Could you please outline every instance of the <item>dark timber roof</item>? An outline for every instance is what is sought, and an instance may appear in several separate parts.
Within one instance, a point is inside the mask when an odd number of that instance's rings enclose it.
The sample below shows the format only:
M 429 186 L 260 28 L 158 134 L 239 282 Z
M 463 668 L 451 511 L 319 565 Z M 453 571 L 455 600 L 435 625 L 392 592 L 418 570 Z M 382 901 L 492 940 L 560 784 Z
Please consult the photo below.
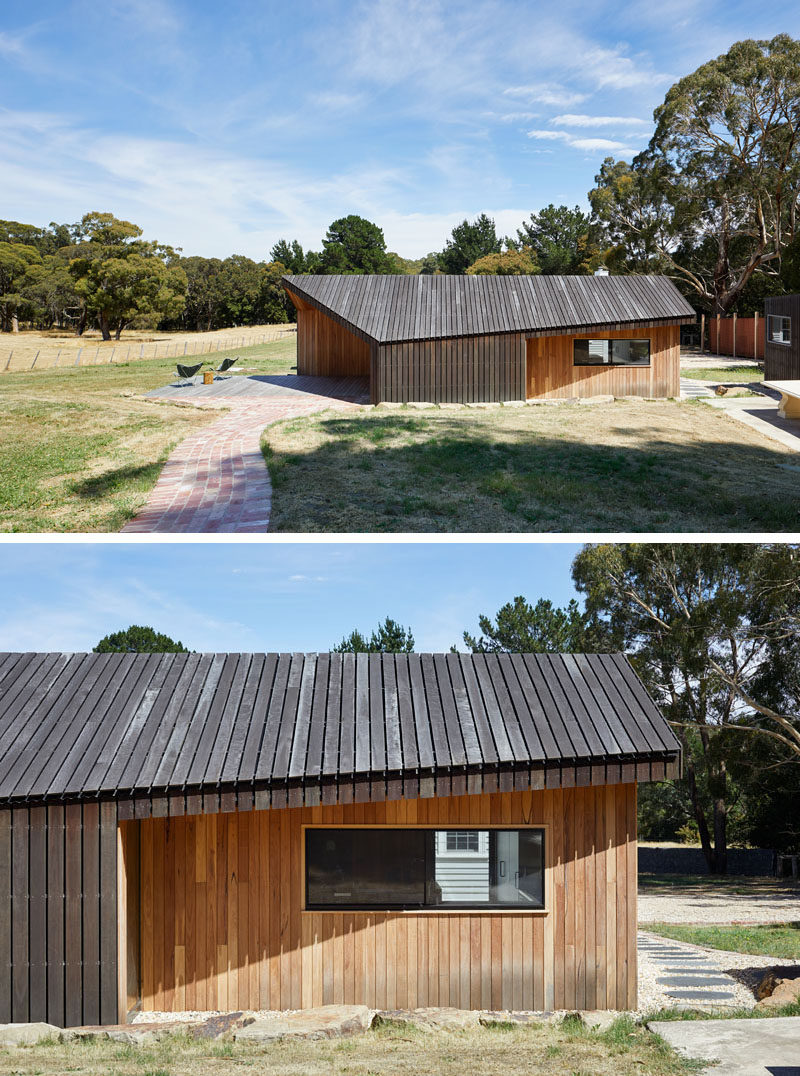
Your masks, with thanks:
M 649 761 L 676 762 L 680 745 L 623 655 L 595 655 L 135 654 L 0 653 L 0 804 L 230 790 L 283 789 L 398 775 L 430 776 L 553 767 Z
M 291 297 L 293 293 L 366 339 L 382 343 L 516 332 L 536 334 L 577 332 L 594 327 L 625 328 L 641 323 L 671 324 L 697 320 L 695 312 L 668 278 L 661 276 L 559 276 L 303 275 L 283 277 Z

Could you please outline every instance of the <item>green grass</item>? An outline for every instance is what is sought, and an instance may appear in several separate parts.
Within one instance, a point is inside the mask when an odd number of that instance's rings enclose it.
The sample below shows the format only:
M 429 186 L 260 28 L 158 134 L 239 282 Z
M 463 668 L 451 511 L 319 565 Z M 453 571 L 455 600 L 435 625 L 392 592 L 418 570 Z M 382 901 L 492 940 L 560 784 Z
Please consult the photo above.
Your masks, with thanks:
M 153 1045 L 124 1050 L 112 1042 L 72 1043 L 0 1051 L 0 1076 L 58 1076 L 70 1072 L 90 1076 L 228 1076 L 248 1071 L 269 1076 L 454 1076 L 474 1076 L 529 1076 L 534 1073 L 562 1076 L 625 1076 L 647 1072 L 648 1076 L 675 1076 L 700 1071 L 699 1063 L 683 1061 L 661 1038 L 626 1017 L 620 1017 L 605 1033 L 593 1032 L 577 1021 L 515 1025 L 507 1029 L 481 1027 L 452 1032 L 420 1032 L 406 1024 L 388 1023 L 363 1035 L 341 1040 L 282 1042 L 268 1045 L 234 1044 L 224 1056 L 214 1049 L 217 1044 L 176 1036 Z
M 709 381 L 722 384 L 730 383 L 737 384 L 744 382 L 760 382 L 764 376 L 764 371 L 760 367 L 749 365 L 725 367 L 681 368 L 681 376 L 686 378 Z
M 9 531 L 116 531 L 142 507 L 171 449 L 182 439 L 219 416 L 219 411 L 206 412 L 174 403 L 143 401 L 139 395 L 175 379 L 175 360 L 150 360 L 86 367 L 69 367 L 0 375 L 0 530 Z M 239 354 L 241 365 L 262 373 L 287 373 L 294 368 L 296 344 L 293 338 L 213 354 L 213 366 L 225 355 Z
M 449 532 L 639 531 L 728 532 L 796 530 L 800 516 L 800 491 L 785 449 L 719 411 L 698 402 L 627 400 L 604 405 L 384 412 L 379 409 L 362 414 L 322 414 L 277 424 L 265 431 L 263 446 L 275 490 L 271 529 L 280 531 Z
M 695 925 L 655 923 L 642 924 L 642 929 L 671 939 L 709 947 L 730 952 L 770 956 L 782 959 L 800 960 L 800 923 L 786 923 L 763 925 L 739 925 L 717 924 Z
M 790 894 L 800 895 L 800 888 L 792 884 L 790 879 L 777 879 L 766 877 L 751 876 L 719 875 L 650 874 L 641 872 L 638 878 L 640 888 L 645 890 L 698 889 L 706 889 L 712 891 L 726 891 L 737 895 Z

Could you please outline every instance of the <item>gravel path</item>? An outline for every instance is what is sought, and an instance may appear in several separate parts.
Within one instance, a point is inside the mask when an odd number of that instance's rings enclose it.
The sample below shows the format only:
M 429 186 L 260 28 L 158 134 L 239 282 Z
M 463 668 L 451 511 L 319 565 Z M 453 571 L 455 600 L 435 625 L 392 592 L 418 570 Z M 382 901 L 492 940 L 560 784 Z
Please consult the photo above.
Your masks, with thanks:
M 640 923 L 664 922 L 671 923 L 767 923 L 800 921 L 800 890 L 776 885 L 763 884 L 743 895 L 724 888 L 677 886 L 668 891 L 640 888 L 638 900 L 638 917 Z

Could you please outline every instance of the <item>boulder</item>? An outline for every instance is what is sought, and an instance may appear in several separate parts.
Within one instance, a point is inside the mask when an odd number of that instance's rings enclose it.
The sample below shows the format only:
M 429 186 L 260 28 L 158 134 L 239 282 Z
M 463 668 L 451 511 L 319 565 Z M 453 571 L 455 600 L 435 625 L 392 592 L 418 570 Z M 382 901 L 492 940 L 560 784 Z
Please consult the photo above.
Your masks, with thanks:
M 405 405 L 410 409 L 431 409 L 437 406 L 433 402 L 427 401 L 410 401 Z
M 579 405 L 590 405 L 614 403 L 614 395 L 606 394 L 583 397 L 580 397 L 577 401 Z
M 438 405 L 439 409 L 452 410 L 461 410 L 465 405 L 461 403 L 451 402 L 445 402 Z
M 61 1041 L 62 1029 L 44 1022 L 0 1024 L 0 1047 L 35 1045 L 49 1039 Z
M 502 407 L 525 407 L 528 401 L 524 400 L 508 400 L 502 402 Z
M 796 978 L 776 978 L 772 976 L 774 984 L 771 993 L 762 995 L 756 1006 L 757 1010 L 764 1010 L 777 1009 L 789 1004 L 800 1002 L 800 976 Z M 768 974 L 759 986 L 756 996 L 759 996 L 762 987 L 770 977 Z
M 482 1012 L 475 1010 L 464 1010 L 446 1007 L 431 1007 L 411 1010 L 405 1015 L 405 1019 L 417 1026 L 428 1030 L 451 1031 L 462 1030 L 479 1026 L 481 1021 Z
M 608 1030 L 620 1015 L 618 1011 L 600 1010 L 592 1010 L 588 1011 L 582 1011 L 580 1015 L 584 1024 L 590 1029 L 601 1033 Z
M 364 1032 L 370 1028 L 376 1012 L 368 1007 L 359 1005 L 328 1005 L 269 1017 L 257 1018 L 250 1024 L 233 1032 L 233 1039 L 238 1042 L 268 1043 L 287 1038 L 308 1039 L 321 1039 L 345 1036 Z
M 388 401 L 383 401 L 375 405 L 376 409 L 387 410 L 395 410 L 400 409 L 405 406 L 402 402 Z

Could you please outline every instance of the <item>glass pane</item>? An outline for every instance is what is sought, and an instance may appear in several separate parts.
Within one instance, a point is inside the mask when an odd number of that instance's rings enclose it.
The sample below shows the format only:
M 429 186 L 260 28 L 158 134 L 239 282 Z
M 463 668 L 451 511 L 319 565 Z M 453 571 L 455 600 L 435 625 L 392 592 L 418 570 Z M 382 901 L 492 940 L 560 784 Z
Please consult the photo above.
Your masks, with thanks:
M 541 831 L 495 831 L 495 851 L 493 867 L 492 902 L 499 904 L 513 904 L 539 908 L 543 903 L 543 864 Z
M 610 363 L 609 340 L 575 340 L 573 353 L 574 357 L 574 365 L 603 365 Z
M 430 904 L 456 903 L 461 904 L 486 904 L 490 898 L 489 871 L 489 831 L 437 831 L 434 835 L 434 849 L 433 878 L 428 895 Z
M 613 349 L 613 363 L 619 365 L 650 365 L 650 340 L 644 340 L 616 340 L 612 341 Z
M 791 319 L 788 317 L 769 315 L 769 331 L 768 335 L 770 342 L 791 344 Z
M 422 905 L 425 901 L 425 850 L 426 830 L 306 830 L 307 900 L 309 905 L 380 906 L 403 905 Z

